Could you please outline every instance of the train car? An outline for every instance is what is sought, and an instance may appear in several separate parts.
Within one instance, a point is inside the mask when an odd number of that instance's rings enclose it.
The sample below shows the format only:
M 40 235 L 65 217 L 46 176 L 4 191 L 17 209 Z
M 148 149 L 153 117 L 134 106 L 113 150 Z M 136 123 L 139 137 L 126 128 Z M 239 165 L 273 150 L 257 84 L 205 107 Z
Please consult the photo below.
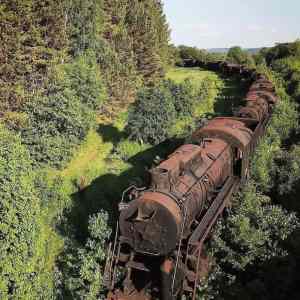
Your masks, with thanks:
M 216 221 L 230 201 L 232 194 L 248 179 L 250 158 L 260 138 L 264 133 L 277 98 L 274 93 L 274 86 L 263 75 L 237 65 L 218 63 L 221 71 L 231 75 L 240 74 L 241 78 L 247 77 L 250 82 L 250 87 L 245 99 L 246 105 L 237 112 L 236 116 L 215 118 L 193 133 L 191 143 L 181 146 L 164 161 L 150 171 L 151 183 L 149 187 L 140 189 L 132 187 L 125 191 L 119 206 L 120 214 L 114 241 L 109 248 L 104 277 L 106 286 L 110 290 L 108 300 L 150 300 L 154 299 L 169 300 L 179 299 L 183 294 L 194 300 L 196 296 L 196 288 L 203 273 L 207 260 L 205 256 L 205 243 Z M 123 279 L 118 282 L 118 273 L 124 273 Z

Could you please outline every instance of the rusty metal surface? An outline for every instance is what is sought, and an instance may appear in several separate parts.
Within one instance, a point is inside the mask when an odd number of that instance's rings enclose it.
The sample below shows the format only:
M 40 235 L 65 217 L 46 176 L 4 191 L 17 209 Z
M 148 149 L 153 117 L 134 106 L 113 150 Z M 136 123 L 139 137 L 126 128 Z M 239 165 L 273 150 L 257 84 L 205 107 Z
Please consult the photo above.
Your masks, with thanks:
M 215 222 L 229 203 L 232 194 L 240 184 L 247 180 L 250 156 L 253 152 L 260 138 L 264 133 L 274 106 L 278 100 L 274 86 L 265 76 L 255 70 L 239 65 L 221 61 L 205 64 L 208 68 L 220 71 L 227 75 L 237 75 L 247 83 L 248 88 L 245 99 L 245 105 L 236 112 L 235 117 L 221 117 L 212 119 L 203 127 L 195 131 L 192 136 L 193 144 L 185 144 L 172 153 L 167 159 L 151 170 L 151 184 L 147 190 L 137 189 L 132 194 L 134 199 L 127 204 L 123 203 L 120 215 L 120 236 L 116 235 L 114 246 L 110 248 L 109 266 L 122 266 L 126 271 L 126 277 L 121 288 L 114 290 L 114 284 L 110 285 L 112 291 L 108 295 L 107 300 L 149 300 L 153 299 L 170 300 L 178 299 L 183 292 L 195 299 L 200 276 L 206 273 L 201 268 L 208 268 L 207 258 L 203 258 L 203 246 Z M 185 65 L 196 66 L 203 66 L 194 60 L 187 60 Z M 115 278 L 111 273 L 107 278 Z
M 252 135 L 252 131 L 246 127 L 244 123 L 233 118 L 225 118 L 219 117 L 221 118 L 216 118 L 208 122 L 209 123 L 197 131 L 192 135 L 193 140 L 199 140 L 203 138 L 218 137 L 225 140 L 229 144 L 242 149 L 245 149 L 250 142 Z
M 190 226 L 198 214 L 203 210 L 205 202 L 209 202 L 214 191 L 225 182 L 232 171 L 232 152 L 229 144 L 220 139 L 212 139 L 204 141 L 201 146 L 191 145 L 185 145 L 179 148 L 165 161 L 151 171 L 152 177 L 152 182 L 151 189 L 141 193 L 140 197 L 132 202 L 129 209 L 121 213 L 120 222 L 122 235 L 131 239 L 130 244 L 136 251 L 143 252 L 156 253 L 162 255 L 166 254 L 176 246 L 176 242 L 179 238 L 180 230 L 183 220 L 183 205 L 187 214 L 185 236 L 190 235 Z M 159 180 L 163 183 L 158 185 Z
M 267 100 L 269 104 L 275 104 L 278 100 L 274 93 L 264 90 L 257 89 L 255 90 L 251 90 L 246 96 L 246 100 L 248 99 L 252 99 L 263 98 Z
M 264 99 L 259 97 L 255 99 L 251 98 L 247 100 L 246 106 L 241 108 L 236 115 L 240 117 L 251 118 L 257 120 L 255 121 L 260 121 L 266 117 L 269 112 L 269 107 L 268 102 Z

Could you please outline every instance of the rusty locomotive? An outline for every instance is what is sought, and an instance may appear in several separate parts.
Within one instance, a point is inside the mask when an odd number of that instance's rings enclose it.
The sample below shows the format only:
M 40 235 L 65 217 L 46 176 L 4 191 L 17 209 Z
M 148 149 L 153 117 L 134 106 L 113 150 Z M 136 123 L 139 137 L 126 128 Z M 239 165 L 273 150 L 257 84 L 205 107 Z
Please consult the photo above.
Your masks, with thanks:
M 210 63 L 207 68 L 217 70 L 229 76 L 236 75 L 249 82 L 249 88 L 245 98 L 245 105 L 236 112 L 233 117 L 216 117 L 192 134 L 192 143 L 182 145 L 164 161 L 151 170 L 151 185 L 146 189 L 131 187 L 124 192 L 123 198 L 119 206 L 120 214 L 114 241 L 109 247 L 104 277 L 106 286 L 110 290 L 108 300 L 148 300 L 155 299 L 170 300 L 179 299 L 183 294 L 194 300 L 196 296 L 196 288 L 207 267 L 208 261 L 205 252 L 205 242 L 214 224 L 229 203 L 232 195 L 247 178 L 249 171 L 249 160 L 259 139 L 263 135 L 277 100 L 273 84 L 263 75 L 252 69 L 239 65 L 222 62 Z M 124 200 L 127 194 L 132 199 L 128 202 Z M 122 275 L 121 285 L 117 279 Z M 120 276 L 119 266 L 124 273 Z

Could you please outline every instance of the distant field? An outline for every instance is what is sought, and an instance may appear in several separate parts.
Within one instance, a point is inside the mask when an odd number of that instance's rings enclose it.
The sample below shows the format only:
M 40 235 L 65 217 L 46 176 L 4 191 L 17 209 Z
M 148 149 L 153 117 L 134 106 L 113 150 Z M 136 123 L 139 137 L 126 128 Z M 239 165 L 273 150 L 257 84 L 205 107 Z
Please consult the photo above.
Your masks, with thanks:
M 189 79 L 196 85 L 197 85 L 206 78 L 209 78 L 215 80 L 219 80 L 219 78 L 214 72 L 203 70 L 198 69 L 200 68 L 181 68 L 177 67 L 171 69 L 167 72 L 166 77 L 173 80 L 178 83 L 184 81 L 185 79 Z

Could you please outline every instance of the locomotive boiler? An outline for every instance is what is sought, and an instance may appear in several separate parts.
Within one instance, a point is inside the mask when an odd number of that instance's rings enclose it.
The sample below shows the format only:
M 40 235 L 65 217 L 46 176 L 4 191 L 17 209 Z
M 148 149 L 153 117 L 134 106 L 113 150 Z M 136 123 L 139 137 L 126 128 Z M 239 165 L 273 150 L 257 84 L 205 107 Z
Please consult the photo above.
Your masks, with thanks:
M 250 81 L 248 91 L 244 100 L 245 105 L 238 110 L 233 117 L 216 117 L 192 134 L 191 143 L 182 145 L 157 166 L 150 170 L 151 182 L 148 188 L 131 187 L 125 191 L 119 206 L 120 214 L 115 237 L 109 248 L 104 277 L 106 286 L 110 290 L 108 300 L 149 300 L 153 299 L 170 300 L 178 299 L 183 293 L 194 300 L 196 296 L 196 288 L 207 267 L 207 258 L 205 252 L 205 243 L 216 221 L 230 201 L 232 194 L 247 179 L 249 172 L 249 160 L 259 139 L 263 135 L 274 106 L 277 100 L 273 84 L 263 75 L 242 66 L 218 62 L 221 72 L 241 77 Z

